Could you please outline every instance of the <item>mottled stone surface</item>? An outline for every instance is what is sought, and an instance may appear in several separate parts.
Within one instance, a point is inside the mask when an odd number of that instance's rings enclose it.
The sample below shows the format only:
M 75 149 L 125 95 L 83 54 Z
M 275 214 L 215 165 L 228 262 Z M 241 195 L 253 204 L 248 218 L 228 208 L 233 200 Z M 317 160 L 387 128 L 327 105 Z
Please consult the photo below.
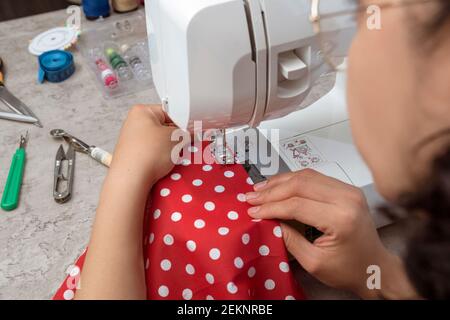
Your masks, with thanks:
M 0 212 L 0 299 L 50 299 L 65 277 L 65 271 L 87 245 L 101 186 L 107 169 L 85 155 L 77 154 L 73 199 L 68 204 L 59 205 L 52 198 L 54 156 L 60 144 L 48 135 L 50 129 L 61 128 L 89 142 L 112 152 L 122 123 L 131 105 L 139 103 L 158 103 L 158 97 L 153 89 L 112 100 L 105 100 L 100 93 L 78 50 L 73 49 L 77 70 L 74 76 L 60 84 L 46 83 L 42 85 L 37 83 L 37 58 L 28 53 L 27 48 L 30 40 L 39 33 L 53 27 L 64 25 L 66 17 L 64 10 L 51 13 L 0 23 L 0 54 L 6 65 L 6 84 L 11 91 L 32 108 L 42 121 L 44 129 L 22 124 L 0 120 L 0 187 L 2 191 L 6 180 L 11 158 L 17 147 L 19 136 L 29 130 L 30 140 L 27 149 L 27 162 L 19 209 L 12 212 Z M 313 298 L 352 298 L 349 294 L 326 288 L 300 271 L 298 276 L 305 284 L 306 292 Z M 394 225 L 387 230 L 391 236 L 388 240 L 397 249 L 401 240 L 399 234 L 402 228 Z M 92 23 L 83 21 L 84 26 L 93 27 Z

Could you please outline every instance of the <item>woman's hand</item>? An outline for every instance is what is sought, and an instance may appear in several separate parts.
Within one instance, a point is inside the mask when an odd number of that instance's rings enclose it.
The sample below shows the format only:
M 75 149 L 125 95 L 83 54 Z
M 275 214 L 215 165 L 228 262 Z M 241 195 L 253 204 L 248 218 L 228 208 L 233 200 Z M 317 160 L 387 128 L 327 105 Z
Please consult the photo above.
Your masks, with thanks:
M 146 299 L 145 277 L 143 255 L 143 226 L 145 206 L 150 188 L 158 180 L 168 174 L 175 164 L 171 159 L 172 148 L 177 142 L 171 142 L 171 134 L 176 128 L 168 122 L 160 106 L 135 106 L 129 113 L 128 117 L 123 126 L 110 169 L 104 183 L 100 198 L 91 238 L 81 277 L 82 288 L 76 292 L 76 299 Z
M 364 196 L 358 188 L 346 184 L 312 170 L 304 170 L 299 172 L 280 175 L 255 186 L 255 192 L 247 194 L 247 202 L 254 206 L 249 209 L 249 214 L 252 218 L 291 220 L 296 220 L 315 227 L 324 234 L 313 243 L 306 240 L 301 234 L 291 227 L 283 223 L 282 227 L 284 240 L 288 250 L 306 270 L 322 282 L 333 287 L 351 290 L 363 298 L 390 297 L 414 297 L 413 291 L 406 278 L 401 261 L 386 250 L 380 241 L 373 222 Z M 370 275 L 367 270 L 372 265 L 379 266 L 381 270 L 381 290 L 370 290 L 367 286 L 367 280 Z
M 124 175 L 138 179 L 147 181 L 149 186 L 169 173 L 173 169 L 174 164 L 171 158 L 171 153 L 172 149 L 178 142 L 171 141 L 172 132 L 177 129 L 168 119 L 162 109 L 159 105 L 148 106 L 142 105 L 137 105 L 132 108 L 122 128 L 118 142 L 115 150 L 111 167 L 112 172 L 120 171 L 119 175 Z

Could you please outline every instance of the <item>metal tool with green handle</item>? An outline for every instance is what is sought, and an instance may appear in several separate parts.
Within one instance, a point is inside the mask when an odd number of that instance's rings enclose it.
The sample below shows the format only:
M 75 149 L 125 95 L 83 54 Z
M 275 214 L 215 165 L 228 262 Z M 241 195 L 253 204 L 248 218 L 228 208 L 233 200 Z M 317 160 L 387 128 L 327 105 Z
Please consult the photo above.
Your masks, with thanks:
M 6 211 L 12 211 L 18 207 L 20 193 L 25 165 L 26 160 L 26 156 L 25 147 L 28 140 L 28 131 L 26 136 L 21 136 L 20 141 L 19 147 L 13 157 L 10 169 L 4 191 L 2 197 L 1 204 L 1 208 Z

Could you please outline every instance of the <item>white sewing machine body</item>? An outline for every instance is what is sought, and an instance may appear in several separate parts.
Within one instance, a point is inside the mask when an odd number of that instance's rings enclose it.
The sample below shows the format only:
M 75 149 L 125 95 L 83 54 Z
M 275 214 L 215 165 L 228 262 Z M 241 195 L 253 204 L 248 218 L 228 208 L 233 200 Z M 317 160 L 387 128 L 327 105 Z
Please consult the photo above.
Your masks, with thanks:
M 229 128 L 247 125 L 255 127 L 263 120 L 278 118 L 310 105 L 322 96 L 311 97 L 310 93 L 313 88 L 320 86 L 330 71 L 322 56 L 321 42 L 315 34 L 309 18 L 311 13 L 311 0 L 147 0 L 146 10 L 151 61 L 155 85 L 169 115 L 178 126 L 184 129 L 191 129 L 194 120 L 203 120 L 203 128 Z M 327 27 L 326 39 L 334 54 L 344 56 L 340 44 L 349 42 L 355 32 L 354 23 L 351 19 L 337 19 Z M 321 1 L 322 12 L 334 11 L 349 5 L 347 0 Z
M 381 201 L 374 189 L 371 174 L 352 143 L 346 109 L 345 90 L 345 76 L 337 78 L 323 58 L 323 39 L 335 57 L 343 57 L 355 31 L 354 22 L 342 17 L 329 23 L 320 40 L 315 34 L 310 19 L 312 0 L 146 0 L 146 11 L 151 61 L 155 86 L 167 113 L 178 126 L 191 131 L 194 121 L 201 120 L 203 129 L 219 129 L 245 126 L 280 130 L 280 156 L 282 160 L 279 172 L 301 170 L 302 166 L 292 160 L 282 147 L 283 142 L 295 137 L 304 139 L 313 153 L 320 155 L 320 163 L 310 165 L 318 171 L 362 188 L 373 207 Z M 354 6 L 356 2 L 345 0 L 320 1 L 322 13 L 334 12 Z M 389 222 L 376 214 L 375 219 L 379 227 Z

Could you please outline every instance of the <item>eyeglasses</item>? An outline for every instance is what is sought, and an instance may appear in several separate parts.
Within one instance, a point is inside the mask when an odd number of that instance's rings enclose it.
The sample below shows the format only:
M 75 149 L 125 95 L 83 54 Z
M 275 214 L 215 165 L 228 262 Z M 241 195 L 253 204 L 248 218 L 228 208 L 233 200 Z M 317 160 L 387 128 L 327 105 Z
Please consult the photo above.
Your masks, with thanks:
M 385 3 L 361 4 L 356 0 L 311 0 L 311 11 L 310 20 L 313 26 L 313 30 L 320 43 L 323 58 L 328 65 L 336 72 L 346 70 L 343 62 L 348 53 L 353 40 L 358 28 L 357 15 L 367 12 L 373 4 L 378 9 L 382 9 L 434 2 L 438 0 L 393 0 Z

